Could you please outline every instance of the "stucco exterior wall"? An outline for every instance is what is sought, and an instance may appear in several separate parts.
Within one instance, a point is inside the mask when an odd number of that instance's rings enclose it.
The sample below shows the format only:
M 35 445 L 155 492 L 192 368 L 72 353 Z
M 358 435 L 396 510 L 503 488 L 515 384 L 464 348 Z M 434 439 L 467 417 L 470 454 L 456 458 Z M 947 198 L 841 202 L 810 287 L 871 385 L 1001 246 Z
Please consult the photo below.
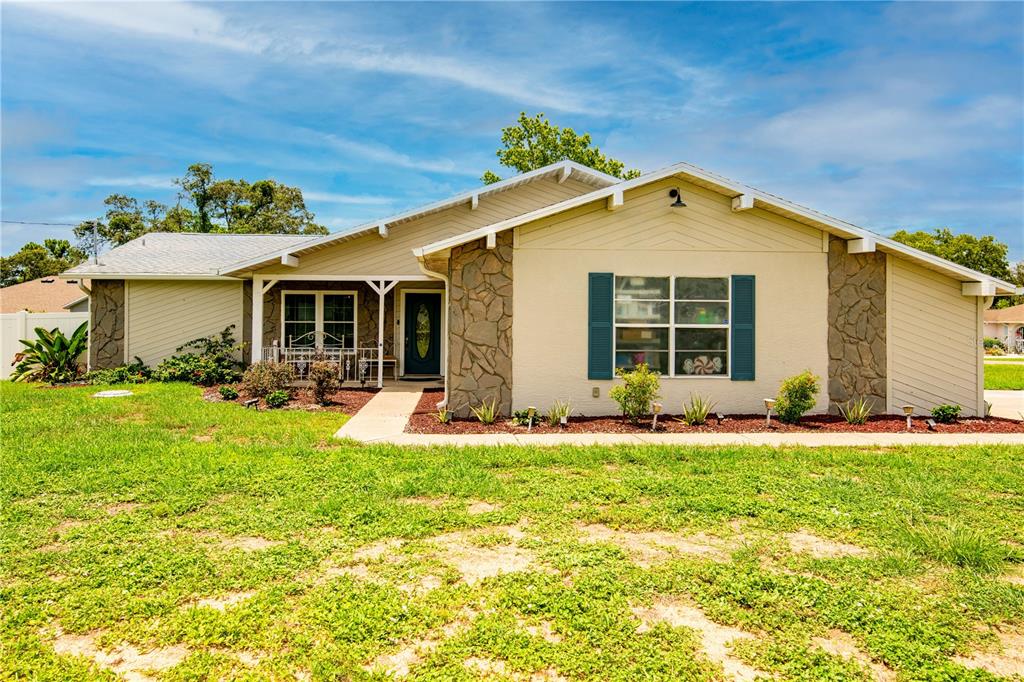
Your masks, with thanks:
M 241 282 L 161 280 L 134 280 L 126 282 L 127 317 L 127 358 L 139 356 L 147 365 L 154 365 L 176 353 L 178 347 L 191 340 L 218 334 L 230 325 L 234 325 L 233 334 L 237 343 L 243 339 L 243 287 Z
M 125 330 L 125 282 L 121 280 L 103 280 L 93 279 L 91 283 L 90 310 L 89 369 L 104 369 L 119 366 L 125 362 L 124 334 Z
M 849 254 L 846 240 L 831 236 L 829 240 L 829 290 L 828 309 L 829 331 L 829 368 L 828 385 L 831 413 L 839 414 L 839 407 L 850 400 L 863 398 L 872 402 L 874 414 L 884 412 L 887 405 L 886 378 L 886 257 L 884 253 Z
M 485 400 L 496 400 L 500 414 L 510 415 L 513 398 L 513 260 L 512 233 L 505 232 L 499 235 L 495 249 L 486 249 L 484 240 L 478 240 L 452 249 L 449 261 L 450 301 L 448 376 L 449 405 L 459 417 L 469 415 L 469 406 L 478 406 Z
M 960 404 L 964 416 L 984 414 L 982 351 L 983 332 L 982 298 L 962 296 L 961 282 L 894 256 L 888 256 L 889 294 L 890 411 L 898 411 L 902 404 L 914 405 L 917 414 L 926 414 L 935 406 L 945 403 Z
M 600 381 L 587 379 L 588 272 L 611 272 L 621 275 L 704 276 L 755 275 L 755 347 L 756 377 L 754 381 L 733 381 L 728 378 L 663 378 L 660 387 L 665 410 L 676 413 L 693 392 L 715 400 L 719 411 L 737 413 L 763 413 L 763 398 L 774 396 L 782 379 L 808 369 L 823 379 L 823 389 L 814 410 L 822 413 L 829 407 L 825 382 L 828 375 L 828 287 L 827 242 L 821 232 L 757 210 L 733 212 L 728 198 L 686 183 L 669 180 L 626 193 L 624 207 L 608 212 L 603 201 L 518 228 L 514 250 L 513 409 L 534 405 L 545 410 L 555 399 L 571 400 L 574 413 L 593 415 L 617 413 L 618 407 L 607 395 L 617 380 Z M 667 191 L 679 186 L 688 206 L 672 210 Z

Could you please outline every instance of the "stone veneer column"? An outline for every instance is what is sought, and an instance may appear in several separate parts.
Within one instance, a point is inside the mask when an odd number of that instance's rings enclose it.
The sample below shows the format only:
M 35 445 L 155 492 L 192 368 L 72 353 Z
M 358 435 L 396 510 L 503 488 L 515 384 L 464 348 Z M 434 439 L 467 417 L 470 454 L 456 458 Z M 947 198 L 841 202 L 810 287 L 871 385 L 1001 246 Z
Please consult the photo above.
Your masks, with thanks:
M 478 405 L 484 400 L 496 399 L 500 414 L 510 415 L 512 404 L 512 311 L 513 251 L 511 230 L 498 234 L 496 248 L 487 250 L 484 239 L 453 248 L 449 261 L 450 292 L 448 373 L 449 405 L 460 417 L 468 414 L 470 405 Z
M 92 279 L 91 284 L 90 311 L 89 365 L 91 369 L 104 369 L 118 366 L 124 364 L 125 300 L 125 284 L 123 280 L 100 280 Z
M 864 397 L 874 403 L 873 413 L 883 413 L 886 407 L 886 262 L 884 253 L 848 254 L 845 240 L 830 235 L 828 258 L 828 335 L 829 369 L 828 385 L 830 413 L 838 414 L 838 406 L 849 400 Z

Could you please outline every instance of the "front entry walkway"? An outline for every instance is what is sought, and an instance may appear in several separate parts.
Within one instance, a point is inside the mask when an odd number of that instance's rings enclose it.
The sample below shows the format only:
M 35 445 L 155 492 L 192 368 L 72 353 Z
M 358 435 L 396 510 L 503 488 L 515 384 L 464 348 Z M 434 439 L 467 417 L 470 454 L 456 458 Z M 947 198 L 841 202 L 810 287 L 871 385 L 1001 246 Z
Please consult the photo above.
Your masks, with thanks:
M 348 438 L 365 442 L 372 442 L 391 439 L 395 436 L 403 433 L 406 424 L 418 404 L 424 389 L 431 384 L 397 382 L 382 389 L 334 434 L 336 438 Z

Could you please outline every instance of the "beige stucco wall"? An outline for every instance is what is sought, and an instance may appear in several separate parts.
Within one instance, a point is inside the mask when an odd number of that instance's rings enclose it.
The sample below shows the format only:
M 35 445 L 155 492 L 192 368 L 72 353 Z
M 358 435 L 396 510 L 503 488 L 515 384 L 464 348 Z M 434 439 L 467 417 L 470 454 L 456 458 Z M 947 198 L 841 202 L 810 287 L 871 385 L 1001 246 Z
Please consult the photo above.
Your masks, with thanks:
M 555 179 L 539 179 L 508 190 L 481 197 L 477 209 L 471 209 L 469 202 L 407 222 L 390 226 L 387 239 L 374 233 L 332 245 L 315 252 L 300 255 L 298 268 L 274 265 L 261 269 L 258 274 L 265 277 L 277 274 L 292 276 L 318 275 L 374 276 L 389 275 L 422 276 L 412 249 L 540 208 L 596 189 L 592 186 L 570 178 L 560 185 Z
M 914 405 L 918 414 L 926 414 L 937 405 L 945 403 L 960 404 L 966 417 L 983 413 L 982 324 L 982 298 L 962 296 L 961 282 L 894 256 L 888 256 L 888 298 L 890 378 L 890 411 L 898 411 L 902 404 Z
M 661 392 L 666 411 L 676 412 L 691 393 L 700 393 L 718 402 L 719 411 L 763 413 L 763 398 L 775 395 L 781 379 L 808 369 L 823 379 L 815 412 L 826 412 L 828 405 L 825 383 L 828 371 L 827 332 L 827 243 L 818 231 L 757 210 L 733 212 L 728 198 L 676 180 L 649 185 L 626 194 L 624 207 L 610 213 L 602 201 L 517 229 L 514 257 L 513 404 L 516 409 L 531 405 L 545 410 L 554 399 L 571 400 L 575 412 L 586 414 L 613 414 L 618 407 L 607 395 L 614 382 L 587 379 L 588 272 L 613 272 L 621 275 L 722 276 L 749 274 L 756 275 L 756 381 L 732 381 L 728 378 L 663 378 Z M 683 192 L 688 208 L 671 209 L 667 189 L 678 186 Z M 594 386 L 601 390 L 598 398 L 591 397 Z
M 178 347 L 193 339 L 217 334 L 229 325 L 235 325 L 234 334 L 236 341 L 241 341 L 243 333 L 243 282 L 148 280 L 126 281 L 127 324 L 126 355 L 129 360 L 138 355 L 149 366 L 175 354 Z

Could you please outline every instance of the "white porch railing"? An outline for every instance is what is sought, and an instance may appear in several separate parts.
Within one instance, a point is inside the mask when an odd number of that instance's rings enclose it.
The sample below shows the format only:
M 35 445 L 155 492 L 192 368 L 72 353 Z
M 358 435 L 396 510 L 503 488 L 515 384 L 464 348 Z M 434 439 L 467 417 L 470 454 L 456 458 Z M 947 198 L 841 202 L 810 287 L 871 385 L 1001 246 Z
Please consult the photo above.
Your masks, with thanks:
M 372 347 L 360 348 L 343 348 L 283 347 L 275 345 L 263 348 L 263 360 L 269 362 L 282 362 L 290 364 L 295 370 L 297 380 L 307 380 L 310 365 L 316 361 L 325 361 L 336 365 L 341 382 L 355 381 L 362 384 L 377 381 L 378 364 L 377 359 L 377 349 Z

